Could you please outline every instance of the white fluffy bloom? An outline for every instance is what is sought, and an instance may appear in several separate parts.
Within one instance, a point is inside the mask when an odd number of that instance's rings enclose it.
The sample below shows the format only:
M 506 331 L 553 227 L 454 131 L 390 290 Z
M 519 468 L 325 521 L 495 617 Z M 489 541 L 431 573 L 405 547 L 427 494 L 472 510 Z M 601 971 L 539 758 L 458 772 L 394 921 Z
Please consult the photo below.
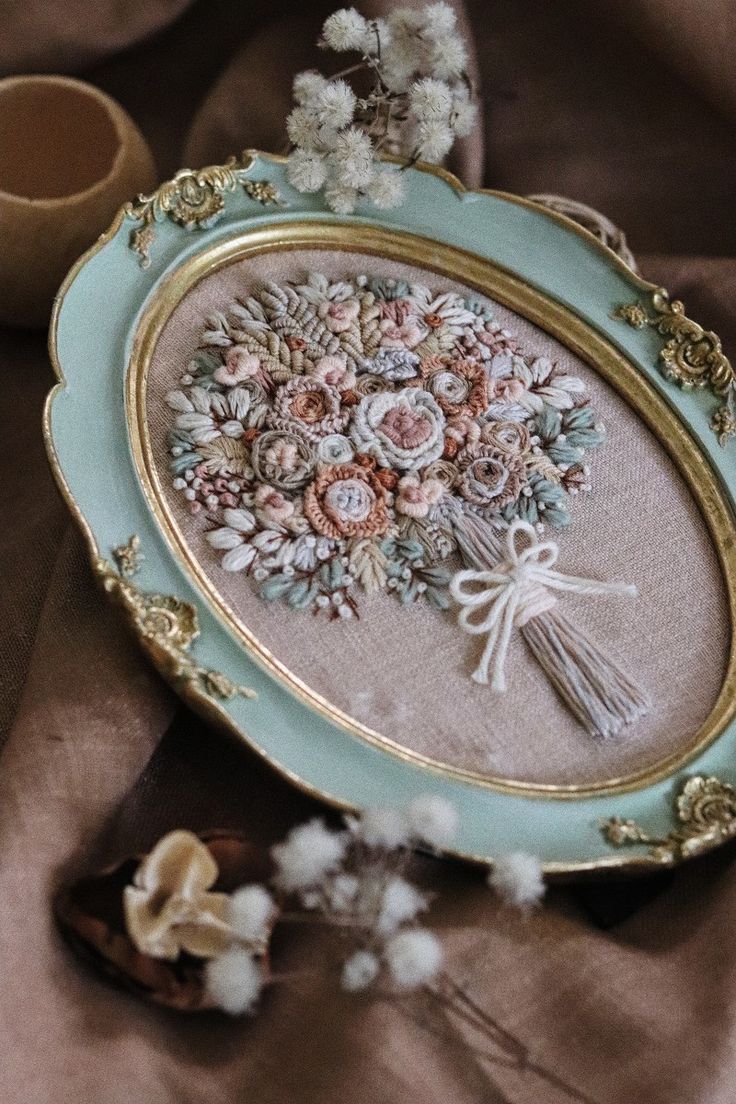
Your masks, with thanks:
M 408 811 L 410 826 L 413 836 L 435 848 L 445 848 L 455 839 L 459 829 L 459 818 L 457 810 L 449 801 L 437 795 L 427 794 L 417 798 L 410 803 Z
M 321 123 L 339 130 L 352 122 L 356 105 L 356 97 L 349 85 L 343 79 L 337 79 L 328 82 L 310 103 L 310 107 Z
M 373 171 L 373 160 L 374 150 L 370 137 L 363 131 L 355 127 L 351 127 L 338 134 L 331 156 L 332 167 L 338 184 L 346 187 L 359 189 L 365 187 L 370 181 Z
M 427 898 L 422 894 L 410 883 L 398 876 L 394 876 L 389 881 L 382 895 L 381 906 L 375 929 L 382 935 L 388 935 L 396 931 L 402 924 L 415 919 L 419 912 L 425 910 L 428 906 Z
M 454 98 L 450 124 L 458 137 L 467 137 L 475 126 L 477 118 L 477 106 L 470 99 L 464 88 L 465 95 L 456 94 Z
M 499 895 L 505 903 L 525 911 L 538 905 L 544 894 L 545 888 L 541 866 L 537 858 L 527 853 L 518 851 L 497 858 L 488 876 L 488 883 Z
M 393 937 L 385 946 L 385 955 L 390 974 L 396 985 L 402 989 L 413 989 L 431 980 L 437 973 L 442 963 L 443 953 L 439 940 L 431 933 L 423 929 L 414 929 L 401 932 Z
M 253 1011 L 263 984 L 262 971 L 251 954 L 240 948 L 232 948 L 220 956 L 207 962 L 205 969 L 205 981 L 207 994 L 219 1008 L 232 1015 L 238 1015 Z
M 365 950 L 358 950 L 345 961 L 341 977 L 341 987 L 348 992 L 360 992 L 370 986 L 378 974 L 380 966 L 379 962 L 375 955 Z
M 456 79 L 466 70 L 468 58 L 466 49 L 461 39 L 457 36 L 449 36 L 435 46 L 431 56 L 430 70 L 434 76 L 441 80 Z
M 453 94 L 447 82 L 428 77 L 414 82 L 410 90 L 410 106 L 419 121 L 439 117 L 446 120 L 453 106 Z
M 383 57 L 390 55 L 392 43 L 392 33 L 389 24 L 383 19 L 379 19 L 368 21 L 361 48 L 364 54 L 370 56 L 378 55 L 380 45 L 380 50 Z
M 306 193 L 316 192 L 325 185 L 327 177 L 327 165 L 324 157 L 315 151 L 299 148 L 290 155 L 287 166 L 287 175 L 290 182 L 299 192 Z
M 367 20 L 353 8 L 338 10 L 328 17 L 323 26 L 322 34 L 325 44 L 337 52 L 362 49 L 368 28 Z
M 439 40 L 454 32 L 456 25 L 456 12 L 450 5 L 441 1 L 426 6 L 423 12 L 425 23 L 426 32 Z
M 333 871 L 342 861 L 347 845 L 346 833 L 330 831 L 321 819 L 316 818 L 292 829 L 283 842 L 276 845 L 271 849 L 271 854 L 278 869 L 275 882 L 282 890 L 290 891 L 315 885 L 329 872 Z
M 305 150 L 313 150 L 319 147 L 323 142 L 324 132 L 316 115 L 303 106 L 295 107 L 287 117 L 286 122 L 287 135 L 291 144 Z
M 447 121 L 439 118 L 429 118 L 420 122 L 417 128 L 417 147 L 420 157 L 428 161 L 439 162 L 447 155 L 454 141 L 454 135 Z
M 335 876 L 327 891 L 327 898 L 330 906 L 334 911 L 343 912 L 351 908 L 359 889 L 360 884 L 358 878 L 350 874 L 343 873 Z
M 295 77 L 293 83 L 293 95 L 297 103 L 303 106 L 309 104 L 323 89 L 327 85 L 328 81 L 324 76 L 315 70 L 308 70 L 298 73 Z
M 335 212 L 342 215 L 351 214 L 354 210 L 359 198 L 359 192 L 354 188 L 336 185 L 332 185 L 325 188 L 325 198 L 328 205 Z
M 375 173 L 367 188 L 368 197 L 378 209 L 392 209 L 400 206 L 404 199 L 406 192 L 406 177 L 399 171 L 387 169 L 375 172 Z
M 246 942 L 257 942 L 265 938 L 276 907 L 271 895 L 262 885 L 252 884 L 241 888 L 231 895 L 228 908 L 228 920 L 234 933 Z
M 409 823 L 402 810 L 392 807 L 369 807 L 363 811 L 357 827 L 358 836 L 369 846 L 393 849 L 408 843 L 410 834 Z

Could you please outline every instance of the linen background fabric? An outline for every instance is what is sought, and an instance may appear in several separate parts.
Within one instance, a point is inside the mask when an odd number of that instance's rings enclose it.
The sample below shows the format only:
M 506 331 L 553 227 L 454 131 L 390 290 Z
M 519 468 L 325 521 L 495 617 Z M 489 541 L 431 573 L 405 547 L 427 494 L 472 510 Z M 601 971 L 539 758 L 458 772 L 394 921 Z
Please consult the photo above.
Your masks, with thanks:
M 0 335 L 0 434 L 5 512 L 0 532 L 2 715 L 8 735 L 0 766 L 0 963 L 5 984 L 0 1009 L 0 1098 L 7 1104 L 128 1104 L 230 1104 L 234 1101 L 383 1104 L 489 1104 L 496 1101 L 555 1104 L 558 1097 L 532 1079 L 494 1069 L 430 1035 L 389 1006 L 345 999 L 320 982 L 270 993 L 257 1020 L 230 1022 L 214 1015 L 190 1020 L 146 1007 L 86 972 L 58 941 L 49 915 L 50 894 L 57 883 L 115 856 L 145 849 L 168 827 L 234 826 L 266 842 L 318 808 L 245 753 L 178 708 L 94 587 L 79 543 L 45 465 L 39 428 L 42 397 L 52 382 L 42 336 L 5 333 Z M 558 192 L 598 207 L 625 229 L 644 273 L 685 300 L 690 315 L 721 335 L 726 351 L 736 350 L 736 222 L 733 217 L 735 79 L 724 45 L 734 14 L 729 0 L 636 0 L 592 5 L 581 0 L 473 0 L 468 6 L 483 81 L 487 154 L 466 167 L 467 179 L 520 192 Z M 430 919 L 445 932 L 450 966 L 495 1017 L 532 1047 L 534 1055 L 602 1104 L 731 1104 L 736 1073 L 736 951 L 731 937 L 736 899 L 733 846 L 677 873 L 648 904 L 605 931 L 593 924 L 582 893 L 555 889 L 545 910 L 525 924 L 499 910 L 476 871 L 434 863 L 430 872 L 445 891 Z M 159 35 L 89 68 L 107 32 L 87 33 L 109 8 L 80 4 L 82 50 L 47 36 L 41 66 L 70 69 L 117 96 L 147 134 L 165 176 L 178 168 L 195 113 L 222 112 L 217 141 L 235 148 L 277 134 L 291 62 L 283 47 L 305 6 L 201 0 Z M 247 44 L 270 45 L 272 64 L 244 102 L 207 97 L 233 59 L 233 80 L 244 80 L 256 53 Z M 25 19 L 7 2 L 2 8 L 7 71 L 33 67 Z M 288 953 L 298 963 L 320 960 L 324 937 L 311 933 Z M 159 2 L 146 5 L 145 35 L 184 8 Z M 142 38 L 131 17 L 113 50 Z M 315 38 L 324 9 L 313 6 L 309 38 Z M 615 910 L 621 891 L 611 887 L 608 914 Z

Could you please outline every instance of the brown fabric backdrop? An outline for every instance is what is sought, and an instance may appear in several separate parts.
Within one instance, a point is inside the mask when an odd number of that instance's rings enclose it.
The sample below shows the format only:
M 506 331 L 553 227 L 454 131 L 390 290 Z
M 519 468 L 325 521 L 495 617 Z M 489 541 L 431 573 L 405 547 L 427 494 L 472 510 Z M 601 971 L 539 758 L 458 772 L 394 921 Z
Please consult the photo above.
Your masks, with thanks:
M 344 1002 L 325 985 L 272 993 L 256 1021 L 186 1020 L 149 1009 L 85 972 L 58 942 L 49 919 L 49 898 L 57 882 L 110 856 L 145 847 L 169 826 L 238 825 L 266 842 L 312 810 L 311 803 L 175 705 L 93 587 L 77 537 L 53 488 L 40 441 L 40 406 L 51 377 L 41 336 L 0 332 L 0 443 L 6 507 L 0 537 L 0 722 L 7 737 L 0 767 L 0 959 L 5 985 L 0 1010 L 0 1098 L 7 1104 L 116 1104 L 136 1099 L 155 1104 L 384 1102 L 556 1104 L 558 1098 L 531 1077 L 499 1072 L 436 1040 L 385 1006 Z M 484 91 L 486 154 L 471 142 L 459 162 L 467 179 L 518 192 L 560 192 L 598 207 L 625 228 L 645 274 L 684 297 L 691 313 L 736 349 L 736 222 L 733 217 L 736 85 L 727 47 L 735 16 L 730 0 L 630 0 L 592 5 L 581 0 L 472 0 L 468 4 Z M 434 910 L 434 922 L 446 929 L 451 969 L 472 979 L 473 993 L 544 1062 L 602 1104 L 731 1104 L 736 1066 L 736 955 L 731 937 L 736 890 L 731 847 L 664 880 L 626 890 L 553 891 L 547 909 L 526 924 L 501 913 L 473 872 L 437 863 L 434 873 L 448 892 Z M 220 1 L 64 5 L 64 15 L 39 1 L 4 5 L 0 73 L 40 67 L 74 70 L 118 97 L 142 126 L 166 176 L 186 157 L 208 159 L 244 145 L 280 146 L 280 120 L 298 39 L 314 38 L 324 6 Z M 321 960 L 322 940 L 312 936 L 292 952 L 296 961 Z

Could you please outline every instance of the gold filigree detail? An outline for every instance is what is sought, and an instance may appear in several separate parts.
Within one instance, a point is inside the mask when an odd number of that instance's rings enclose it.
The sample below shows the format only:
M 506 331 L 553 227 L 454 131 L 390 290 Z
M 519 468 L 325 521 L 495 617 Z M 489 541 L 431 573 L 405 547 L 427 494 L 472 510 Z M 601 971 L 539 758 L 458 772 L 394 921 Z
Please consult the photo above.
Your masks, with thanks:
M 140 539 L 133 535 L 128 543 L 113 549 L 113 555 L 118 566 L 117 572 L 103 557 L 97 557 L 92 565 L 104 589 L 123 609 L 131 625 L 164 677 L 200 695 L 227 700 L 239 695 L 252 699 L 258 696 L 255 691 L 238 685 L 221 673 L 198 665 L 189 653 L 192 645 L 200 634 L 196 609 L 193 605 L 173 596 L 144 592 L 130 581 L 130 577 L 138 571 L 143 558 L 140 549 Z
M 666 865 L 703 853 L 736 836 L 736 788 L 715 778 L 696 775 L 686 781 L 674 801 L 674 811 L 681 826 L 665 836 L 652 836 L 634 820 L 614 817 L 600 822 L 601 830 L 609 843 L 617 847 L 638 844 L 649 845 L 649 854 L 652 859 Z
M 264 205 L 284 205 L 277 187 L 269 181 L 246 179 L 255 161 L 255 156 L 245 152 L 240 158 L 232 157 L 223 165 L 206 167 L 197 171 L 183 169 L 171 180 L 163 184 L 151 195 L 140 195 L 136 201 L 127 205 L 125 211 L 126 216 L 141 222 L 140 226 L 131 232 L 129 240 L 130 247 L 138 256 L 141 267 L 146 268 L 150 265 L 150 251 L 155 239 L 155 224 L 167 218 L 188 230 L 206 229 L 214 225 L 224 213 L 225 194 L 234 191 L 241 185 L 249 198 Z
M 669 339 L 659 353 L 660 369 L 665 377 L 685 389 L 707 388 L 726 401 L 714 411 L 710 426 L 717 435 L 721 446 L 725 446 L 729 438 L 736 435 L 736 416 L 734 409 L 736 382 L 732 365 L 723 352 L 720 340 L 713 331 L 706 331 L 697 323 L 686 317 L 683 302 L 671 299 L 663 288 L 652 292 L 651 305 L 655 313 L 651 314 L 642 302 L 619 305 L 611 317 L 624 321 L 633 328 L 640 329 L 650 326 Z
M 112 553 L 120 575 L 129 578 L 137 573 L 145 559 L 140 549 L 140 539 L 138 535 L 133 535 L 125 545 L 115 547 Z

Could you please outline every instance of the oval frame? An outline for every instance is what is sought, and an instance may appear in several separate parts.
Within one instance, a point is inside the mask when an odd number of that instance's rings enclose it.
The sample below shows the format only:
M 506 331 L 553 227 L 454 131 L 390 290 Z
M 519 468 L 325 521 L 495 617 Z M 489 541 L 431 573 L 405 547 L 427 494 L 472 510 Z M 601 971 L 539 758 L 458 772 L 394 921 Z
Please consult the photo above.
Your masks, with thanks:
M 635 869 L 677 861 L 728 836 L 736 819 L 736 801 L 731 793 L 736 732 L 736 547 L 733 509 L 736 472 L 709 425 L 712 402 L 704 392 L 678 390 L 659 370 L 664 343 L 657 305 L 667 304 L 666 293 L 642 280 L 585 230 L 529 201 L 495 192 L 467 192 L 445 171 L 422 166 L 412 171 L 408 202 L 396 212 L 359 211 L 355 216 L 337 217 L 316 197 L 297 194 L 287 183 L 282 159 L 250 152 L 226 167 L 181 174 L 152 197 L 122 210 L 111 229 L 73 269 L 57 297 L 49 344 L 58 379 L 45 410 L 45 438 L 57 480 L 86 536 L 93 560 L 105 585 L 127 609 L 147 651 L 200 711 L 237 734 L 297 785 L 340 807 L 406 798 L 428 790 L 446 795 L 459 806 L 463 828 L 457 854 L 484 861 L 516 847 L 539 853 L 548 874 L 572 874 L 604 869 Z M 494 297 L 555 336 L 594 367 L 642 417 L 677 463 L 707 522 L 726 584 L 732 630 L 727 673 L 716 705 L 689 748 L 638 774 L 591 784 L 567 786 L 515 783 L 437 764 L 350 720 L 295 679 L 239 627 L 226 627 L 217 597 L 171 530 L 146 459 L 146 441 L 140 418 L 146 366 L 163 324 L 187 288 L 218 267 L 250 251 L 322 246 L 326 244 L 398 258 L 449 275 Z M 152 592 L 182 600 L 197 609 L 203 633 L 177 673 L 168 647 L 148 632 L 135 596 Z M 178 202 L 177 182 L 189 177 L 223 205 L 214 227 Z M 139 573 L 111 570 L 108 557 L 136 533 L 147 557 Z M 200 676 L 212 670 L 251 687 L 259 697 L 213 701 L 213 686 Z M 681 799 L 683 786 L 694 787 L 693 778 L 708 778 L 712 786 L 696 811 Z M 90 455 L 106 457 L 105 469 L 91 464 L 78 442 L 87 438 Z M 199 676 L 189 677 L 192 654 Z M 197 233 L 183 234 L 181 222 Z

